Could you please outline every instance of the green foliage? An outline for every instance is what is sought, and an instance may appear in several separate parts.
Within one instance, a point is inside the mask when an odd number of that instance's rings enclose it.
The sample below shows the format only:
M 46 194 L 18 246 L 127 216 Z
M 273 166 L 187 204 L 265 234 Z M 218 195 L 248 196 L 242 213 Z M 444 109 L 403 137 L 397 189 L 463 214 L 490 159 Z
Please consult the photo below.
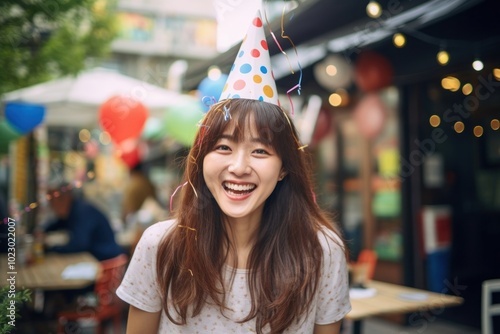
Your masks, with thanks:
M 0 95 L 4 93 L 65 75 L 74 75 L 86 67 L 92 60 L 96 61 L 106 56 L 109 52 L 110 43 L 117 35 L 117 21 L 115 17 L 115 0 L 1 0 L 0 5 L 0 69 Z
M 16 319 L 19 318 L 19 310 L 21 305 L 25 302 L 31 301 L 31 291 L 26 289 L 27 290 L 16 291 L 15 293 L 11 291 L 9 286 L 0 287 L 0 334 L 6 334 L 11 332 L 15 328 L 12 324 L 13 319 L 9 317 L 12 313 L 11 312 L 12 308 Z

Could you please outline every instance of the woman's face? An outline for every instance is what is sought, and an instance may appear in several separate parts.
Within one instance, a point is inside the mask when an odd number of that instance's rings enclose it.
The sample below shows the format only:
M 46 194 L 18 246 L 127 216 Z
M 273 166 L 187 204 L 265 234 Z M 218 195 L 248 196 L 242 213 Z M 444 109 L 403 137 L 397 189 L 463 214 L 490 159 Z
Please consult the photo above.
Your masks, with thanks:
M 242 218 L 249 219 L 254 222 L 260 222 L 265 201 L 270 196 L 278 181 L 286 174 L 282 169 L 282 161 L 273 148 L 263 143 L 260 139 L 254 123 L 250 119 L 244 132 L 243 140 L 238 142 L 234 136 L 234 123 L 230 124 L 225 130 L 211 151 L 205 156 L 203 164 L 203 175 L 208 188 L 214 197 L 222 211 L 227 217 L 240 219 Z

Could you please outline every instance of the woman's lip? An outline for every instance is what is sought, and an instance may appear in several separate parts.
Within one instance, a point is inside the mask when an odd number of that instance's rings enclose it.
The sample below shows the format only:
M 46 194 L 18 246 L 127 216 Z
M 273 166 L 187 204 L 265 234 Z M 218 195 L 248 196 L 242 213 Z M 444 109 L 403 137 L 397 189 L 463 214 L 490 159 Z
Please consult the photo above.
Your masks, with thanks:
M 237 201 L 242 201 L 248 198 L 252 195 L 253 192 L 251 192 L 243 194 L 235 194 L 230 192 L 224 188 L 224 191 L 226 195 L 230 200 Z
M 237 181 L 229 180 L 224 180 L 222 183 L 222 184 L 226 183 L 230 183 L 240 185 L 254 185 L 256 184 L 251 182 Z
M 237 201 L 241 201 L 246 199 L 251 196 L 254 191 L 257 187 L 254 183 L 248 182 L 235 181 L 231 181 L 225 180 L 227 181 L 222 182 L 222 187 L 227 197 L 232 200 Z M 226 183 L 229 183 L 239 185 L 252 185 L 255 187 L 248 192 L 247 192 L 240 194 L 235 193 L 230 189 L 225 186 Z

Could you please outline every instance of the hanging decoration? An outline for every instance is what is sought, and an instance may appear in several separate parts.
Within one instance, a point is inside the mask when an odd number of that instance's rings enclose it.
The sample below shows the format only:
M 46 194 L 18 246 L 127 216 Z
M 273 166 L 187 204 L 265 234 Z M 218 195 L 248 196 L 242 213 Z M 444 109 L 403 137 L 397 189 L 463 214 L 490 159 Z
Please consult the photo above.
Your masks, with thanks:
M 99 111 L 99 121 L 103 129 L 108 132 L 112 140 L 118 144 L 128 139 L 138 138 L 141 134 L 149 113 L 146 107 L 138 101 L 126 96 L 117 96 L 112 97 L 102 104 Z
M 378 53 L 373 51 L 364 51 L 357 57 L 355 65 L 355 81 L 360 90 L 367 92 L 372 92 L 386 87 L 392 84 L 394 71 L 390 62 L 385 57 Z
M 376 93 L 369 93 L 362 98 L 356 106 L 354 110 L 354 121 L 360 132 L 366 139 L 373 139 L 379 135 L 383 129 L 387 116 L 387 110 L 385 105 Z
M 294 104 L 292 100 L 291 93 L 296 90 L 298 95 L 302 94 L 301 93 L 302 85 L 303 71 L 301 63 L 299 59 L 299 55 L 296 47 L 293 41 L 289 36 L 285 34 L 284 22 L 286 5 L 284 5 L 281 17 L 281 32 L 280 36 L 284 39 L 288 39 L 293 49 L 297 60 L 297 64 L 299 69 L 299 76 L 297 84 L 287 90 L 286 94 L 288 98 L 291 110 L 290 111 L 291 116 L 294 117 L 295 115 Z M 271 25 L 268 19 L 266 12 L 264 12 L 264 16 L 271 35 L 276 45 L 287 60 L 288 64 L 290 68 L 290 73 L 295 74 L 289 58 L 287 54 L 283 49 L 271 28 Z
M 26 134 L 32 130 L 37 126 L 43 122 L 45 115 L 45 106 L 41 105 L 24 103 L 22 102 L 7 102 L 5 106 L 5 118 L 14 129 L 21 134 Z
M 333 91 L 339 88 L 347 88 L 351 85 L 353 78 L 353 71 L 351 65 L 347 62 L 345 58 L 339 55 L 328 55 L 325 59 L 314 66 L 314 75 L 319 84 L 324 88 L 330 91 Z

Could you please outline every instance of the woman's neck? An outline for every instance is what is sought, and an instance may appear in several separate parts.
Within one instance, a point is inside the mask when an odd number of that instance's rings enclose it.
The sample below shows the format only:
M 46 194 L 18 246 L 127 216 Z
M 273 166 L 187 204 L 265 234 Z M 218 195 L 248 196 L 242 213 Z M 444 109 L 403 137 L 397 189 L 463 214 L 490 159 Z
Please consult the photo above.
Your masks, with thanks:
M 260 219 L 258 220 L 239 219 L 229 218 L 226 222 L 226 226 L 230 242 L 236 253 L 229 252 L 228 263 L 230 265 L 234 265 L 234 255 L 237 255 L 238 265 L 237 263 L 237 268 L 243 269 L 247 269 L 247 259 L 256 241 L 258 230 L 260 223 Z

